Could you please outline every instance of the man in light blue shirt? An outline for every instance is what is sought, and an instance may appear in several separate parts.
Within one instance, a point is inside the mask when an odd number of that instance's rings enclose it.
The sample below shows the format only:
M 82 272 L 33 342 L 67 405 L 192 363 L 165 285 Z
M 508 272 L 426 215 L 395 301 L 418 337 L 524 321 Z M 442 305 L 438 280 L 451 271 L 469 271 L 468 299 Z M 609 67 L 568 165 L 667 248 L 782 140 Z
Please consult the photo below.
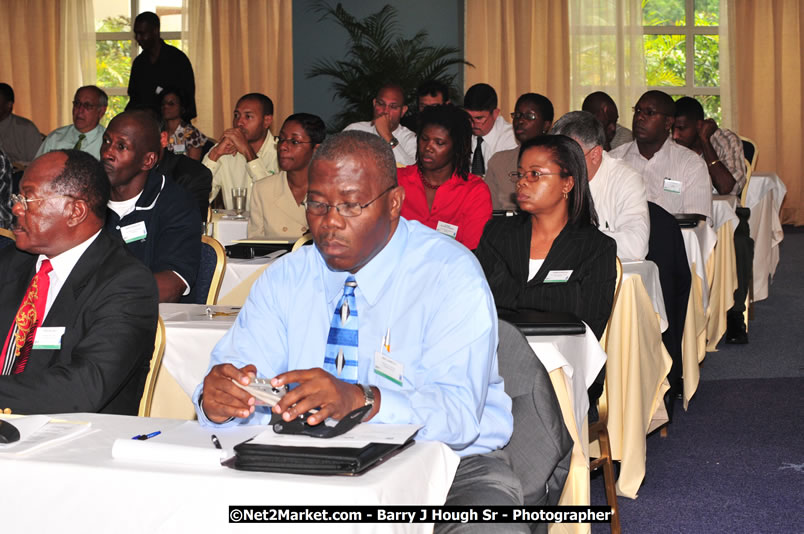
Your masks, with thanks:
M 455 241 L 399 216 L 405 190 L 397 185 L 395 163 L 391 149 L 375 135 L 351 131 L 330 137 L 318 148 L 311 162 L 306 206 L 308 223 L 316 244 L 279 259 L 257 281 L 235 323 L 213 351 L 209 374 L 193 395 L 201 425 L 267 424 L 272 414 L 267 408 L 254 406 L 254 398 L 233 384 L 232 379 L 247 385 L 250 376 L 273 378 L 273 385 L 297 384 L 273 409 L 287 421 L 317 406 L 320 412 L 307 420 L 313 425 L 330 416 L 338 420 L 357 408 L 374 403 L 365 421 L 423 424 L 417 438 L 445 442 L 463 458 L 455 479 L 460 480 L 463 468 L 478 469 L 478 462 L 495 479 L 489 482 L 473 471 L 470 491 L 477 492 L 478 504 L 522 504 L 521 488 L 503 450 L 512 433 L 511 401 L 504 390 L 497 363 L 497 319 L 493 299 L 480 266 L 471 253 Z M 357 384 L 351 384 L 322 369 L 333 315 L 349 276 L 355 277 L 355 309 L 358 317 Z
M 99 160 L 103 134 L 105 129 L 99 122 L 106 112 L 108 101 L 108 96 L 104 91 L 94 86 L 83 86 L 76 91 L 72 107 L 73 123 L 59 128 L 50 133 L 44 140 L 36 153 L 36 157 L 53 150 L 68 149 L 77 149 L 89 153 Z

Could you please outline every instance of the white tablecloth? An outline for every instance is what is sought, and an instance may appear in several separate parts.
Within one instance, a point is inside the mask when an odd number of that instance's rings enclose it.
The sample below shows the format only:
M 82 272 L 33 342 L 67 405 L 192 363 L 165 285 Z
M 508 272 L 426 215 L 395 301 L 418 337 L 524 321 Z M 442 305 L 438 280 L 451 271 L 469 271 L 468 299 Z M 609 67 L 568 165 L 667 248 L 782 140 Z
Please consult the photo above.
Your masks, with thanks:
M 271 530 L 270 524 L 229 524 L 228 505 L 442 505 L 451 484 L 460 458 L 445 445 L 437 442 L 420 442 L 359 477 L 313 476 L 239 471 L 220 467 L 188 467 L 169 464 L 153 464 L 115 460 L 110 456 L 113 439 L 173 428 L 183 421 L 96 414 L 69 414 L 60 417 L 78 421 L 91 421 L 94 432 L 23 459 L 0 459 L 0 470 L 4 488 L 2 533 L 37 532 L 83 533 L 90 532 L 140 533 L 147 532 L 179 533 L 264 532 Z M 281 532 L 431 532 L 432 524 L 293 524 L 281 524 Z
M 654 310 L 660 318 L 660 329 L 663 333 L 668 327 L 668 320 L 661 286 L 658 268 L 652 261 L 646 260 L 641 261 L 628 261 L 622 262 L 623 272 L 623 281 L 635 275 L 639 275 L 648 294 L 653 305 Z
M 713 195 L 713 229 L 716 234 L 721 226 L 730 220 L 732 224 L 732 229 L 736 229 L 739 221 L 735 211 L 738 204 L 738 197 L 735 195 Z
M 210 317 L 206 312 L 207 306 L 194 304 L 172 304 L 164 303 L 159 306 L 160 315 L 165 323 L 166 336 L 166 348 L 162 364 L 186 394 L 191 397 L 197 385 L 201 383 L 206 375 L 212 349 L 234 322 L 236 315 L 221 315 Z M 208 307 L 215 313 L 237 313 L 232 308 L 220 306 Z
M 787 191 L 786 187 L 779 177 L 774 173 L 768 174 L 753 174 L 750 180 L 746 197 L 746 207 L 750 208 L 751 212 L 749 220 L 750 234 L 754 242 L 753 281 L 753 301 L 759 301 L 767 298 L 769 289 L 769 279 L 772 279 L 779 261 L 779 246 L 784 236 L 779 216 L 782 203 Z
M 702 282 L 703 291 L 702 298 L 702 311 L 708 309 L 709 290 L 708 292 L 709 285 L 706 274 L 706 262 L 714 248 L 716 241 L 716 234 L 708 224 L 700 223 L 694 228 L 686 228 L 682 229 L 682 236 L 684 240 L 685 248 L 690 269 L 694 269 L 693 273 L 698 275 Z
M 573 403 L 573 411 L 578 429 L 578 435 L 582 435 L 582 428 L 589 409 L 589 402 L 587 390 L 599 373 L 606 361 L 606 355 L 591 329 L 587 324 L 585 334 L 562 336 L 527 336 L 528 343 L 549 373 L 556 369 L 561 368 L 567 381 L 567 388 Z
M 275 261 L 274 260 L 286 252 L 284 251 L 278 251 L 267 256 L 249 259 L 231 258 L 227 258 L 226 266 L 219 294 L 219 301 L 228 295 L 258 270 L 263 269 Z

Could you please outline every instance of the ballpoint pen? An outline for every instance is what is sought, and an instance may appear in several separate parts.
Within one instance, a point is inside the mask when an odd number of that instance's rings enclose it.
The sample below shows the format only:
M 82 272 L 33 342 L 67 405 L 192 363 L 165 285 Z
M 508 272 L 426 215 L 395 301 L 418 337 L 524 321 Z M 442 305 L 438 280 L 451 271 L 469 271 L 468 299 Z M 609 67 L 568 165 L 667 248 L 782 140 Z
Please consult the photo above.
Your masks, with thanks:
M 222 446 L 219 440 L 215 434 L 212 434 L 211 436 L 211 440 L 214 445 L 216 449 L 222 449 Z
M 137 436 L 132 437 L 133 440 L 140 440 L 142 441 L 147 440 L 161 434 L 161 431 L 157 431 L 147 434 L 135 435 Z

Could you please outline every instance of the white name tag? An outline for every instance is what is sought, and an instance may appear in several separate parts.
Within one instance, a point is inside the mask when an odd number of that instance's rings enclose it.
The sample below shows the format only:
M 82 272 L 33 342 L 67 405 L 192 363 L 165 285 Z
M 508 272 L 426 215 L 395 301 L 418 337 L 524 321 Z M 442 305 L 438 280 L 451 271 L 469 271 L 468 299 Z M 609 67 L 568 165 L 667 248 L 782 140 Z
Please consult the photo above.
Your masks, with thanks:
M 66 329 L 65 327 L 39 327 L 36 331 L 35 337 L 32 349 L 61 349 L 61 339 Z
M 174 144 L 173 147 L 173 152 L 176 154 L 184 154 L 186 150 L 185 145 L 184 143 L 180 144 Z
M 392 359 L 392 358 L 378 351 L 374 353 L 375 367 L 374 372 L 378 375 L 383 377 L 401 386 L 403 385 L 403 364 Z
M 456 237 L 457 233 L 459 227 L 457 225 L 453 225 L 442 221 L 439 221 L 436 228 L 437 231 L 454 239 Z
M 140 221 L 120 228 L 121 235 L 125 243 L 129 243 L 145 239 L 147 235 L 147 229 L 144 221 Z
M 682 183 L 679 181 L 673 180 L 669 178 L 664 178 L 664 191 L 679 194 L 682 192 Z
M 550 270 L 544 280 L 545 283 L 564 283 L 568 281 L 573 271 L 571 270 Z

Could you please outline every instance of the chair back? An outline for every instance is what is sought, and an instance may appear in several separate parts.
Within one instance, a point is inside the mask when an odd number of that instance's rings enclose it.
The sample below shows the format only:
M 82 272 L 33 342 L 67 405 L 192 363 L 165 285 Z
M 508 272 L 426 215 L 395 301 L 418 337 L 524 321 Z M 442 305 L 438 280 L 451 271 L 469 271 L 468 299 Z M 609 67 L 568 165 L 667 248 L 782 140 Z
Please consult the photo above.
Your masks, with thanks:
M 188 303 L 212 305 L 216 304 L 226 265 L 226 256 L 223 246 L 214 238 L 207 236 L 201 236 L 202 246 L 201 257 L 196 282 L 188 295 L 181 297 L 181 303 Z
M 14 234 L 10 229 L 0 228 L 0 249 L 10 245 L 14 244 L 16 239 Z
M 511 397 L 514 423 L 513 434 L 506 448 L 511 458 L 513 470 L 521 480 L 526 505 L 557 505 L 569 471 L 573 441 L 565 425 L 559 403 L 549 375 L 521 332 L 507 321 L 499 320 L 499 343 L 497 351 L 499 371 L 504 380 L 505 391 Z
M 165 350 L 165 328 L 163 320 L 159 316 L 154 345 L 154 350 L 150 365 L 150 369 L 147 376 L 138 412 L 138 416 L 143 417 L 148 417 L 150 416 L 155 386 L 161 366 L 163 357 Z
M 303 246 L 307 245 L 312 244 L 313 240 L 312 234 L 309 232 L 301 236 L 294 244 L 290 252 L 294 252 Z
M 741 195 L 741 206 L 746 207 L 747 192 L 750 180 L 755 170 L 758 157 L 758 150 L 755 142 L 747 137 L 739 136 L 742 142 L 745 160 L 746 160 L 746 180 Z

